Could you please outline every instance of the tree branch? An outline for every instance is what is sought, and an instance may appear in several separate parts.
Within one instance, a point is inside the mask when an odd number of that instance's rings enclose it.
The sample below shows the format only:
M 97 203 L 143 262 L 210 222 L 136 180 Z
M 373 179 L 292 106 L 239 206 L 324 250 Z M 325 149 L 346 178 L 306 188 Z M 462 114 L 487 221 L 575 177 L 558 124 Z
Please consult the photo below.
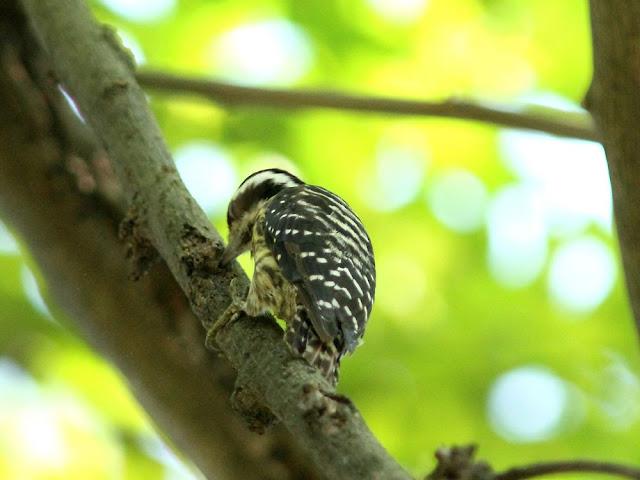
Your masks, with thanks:
M 235 373 L 231 366 L 204 348 L 202 329 L 190 310 L 185 297 L 166 267 L 160 266 L 137 283 L 129 280 L 130 267 L 124 257 L 124 248 L 118 238 L 118 224 L 123 215 L 96 193 L 80 193 L 77 179 L 67 167 L 81 149 L 87 155 L 80 160 L 89 162 L 99 149 L 90 130 L 73 115 L 51 79 L 46 59 L 25 25 L 23 16 L 16 6 L 5 3 L 0 8 L 0 213 L 28 247 L 47 282 L 49 294 L 64 311 L 79 334 L 99 352 L 114 363 L 125 376 L 134 394 L 155 422 L 180 450 L 188 455 L 207 477 L 223 479 L 275 479 L 315 478 L 285 429 L 276 429 L 262 437 L 251 434 L 228 406 Z
M 248 282 L 237 265 L 230 271 L 211 273 L 222 245 L 219 235 L 184 187 L 161 136 L 159 128 L 148 110 L 145 98 L 111 33 L 95 23 L 86 5 L 78 0 L 24 0 L 25 10 L 52 57 L 56 72 L 107 149 L 134 211 L 131 220 L 149 232 L 149 239 L 164 259 L 190 300 L 192 308 L 206 327 L 211 324 L 229 303 L 228 285 L 232 277 Z M 326 478 L 357 479 L 367 478 L 406 479 L 411 478 L 386 452 L 373 436 L 354 407 L 348 400 L 333 393 L 325 380 L 302 360 L 293 358 L 282 340 L 282 334 L 274 324 L 260 319 L 243 318 L 217 335 L 218 345 L 238 370 L 238 379 L 242 388 L 259 397 L 292 433 Z
M 509 469 L 501 473 L 494 473 L 487 462 L 475 460 L 476 448 L 475 444 L 462 446 L 443 447 L 437 450 L 435 455 L 437 462 L 435 469 L 427 476 L 425 480 L 523 480 L 551 474 L 584 472 L 609 474 L 639 480 L 640 478 L 640 469 L 624 465 L 590 460 L 579 460 L 538 463 Z
M 594 141 L 599 141 L 600 137 L 593 127 L 591 120 L 586 114 L 583 119 L 559 119 L 568 113 L 544 109 L 546 113 L 523 112 L 458 100 L 435 102 L 364 96 L 332 92 L 274 89 L 239 86 L 211 80 L 192 78 L 152 71 L 142 71 L 135 74 L 141 86 L 151 89 L 186 95 L 198 95 L 220 103 L 235 105 L 259 105 L 290 109 L 313 108 L 325 108 L 384 114 L 419 116 L 428 116 L 479 121 L 503 127 L 534 130 L 556 135 Z
M 547 475 L 562 473 L 568 473 L 583 472 L 608 474 L 638 480 L 640 480 L 640 470 L 629 466 L 605 462 L 600 462 L 589 460 L 576 460 L 572 461 L 564 461 L 533 464 L 528 466 L 516 467 L 495 475 L 492 480 L 522 480 Z
M 629 296 L 637 327 L 640 332 L 640 214 L 640 136 L 637 131 L 640 120 L 640 49 L 638 42 L 640 35 L 640 2 L 633 0 L 590 0 L 594 57 L 594 77 L 585 102 L 601 132 L 608 163 L 613 195 L 613 202 L 618 236 Z

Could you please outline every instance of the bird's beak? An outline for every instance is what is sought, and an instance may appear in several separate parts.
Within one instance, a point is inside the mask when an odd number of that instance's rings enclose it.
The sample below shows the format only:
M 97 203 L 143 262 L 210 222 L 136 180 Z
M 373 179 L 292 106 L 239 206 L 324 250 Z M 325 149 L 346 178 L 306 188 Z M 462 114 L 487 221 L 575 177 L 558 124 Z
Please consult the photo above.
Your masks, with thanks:
M 228 265 L 232 261 L 242 252 L 242 246 L 238 240 L 235 240 L 228 244 L 225 249 L 223 253 L 220 261 L 220 265 L 224 267 Z

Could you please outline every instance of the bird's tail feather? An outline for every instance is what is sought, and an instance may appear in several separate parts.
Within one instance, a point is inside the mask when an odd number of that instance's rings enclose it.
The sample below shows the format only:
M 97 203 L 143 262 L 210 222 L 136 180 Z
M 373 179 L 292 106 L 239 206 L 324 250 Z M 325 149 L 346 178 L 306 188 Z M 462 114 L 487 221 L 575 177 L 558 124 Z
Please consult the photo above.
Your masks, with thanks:
M 340 359 L 342 355 L 336 346 L 333 342 L 326 343 L 321 340 L 313 328 L 311 323 L 304 308 L 299 306 L 293 320 L 288 327 L 285 333 L 285 340 L 295 355 L 303 357 L 310 365 L 319 369 L 323 376 L 329 380 L 335 386 L 338 380 Z

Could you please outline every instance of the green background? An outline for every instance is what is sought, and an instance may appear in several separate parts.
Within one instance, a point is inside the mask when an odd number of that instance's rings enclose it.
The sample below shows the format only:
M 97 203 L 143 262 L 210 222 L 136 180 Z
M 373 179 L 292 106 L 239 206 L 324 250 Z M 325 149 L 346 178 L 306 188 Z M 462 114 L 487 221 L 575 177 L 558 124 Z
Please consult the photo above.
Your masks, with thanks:
M 255 107 L 224 108 L 200 99 L 150 92 L 149 100 L 187 183 L 225 236 L 224 210 L 234 187 L 253 170 L 274 166 L 288 169 L 343 196 L 360 216 L 372 237 L 378 268 L 376 302 L 362 347 L 343 363 L 340 390 L 351 397 L 384 447 L 416 476 L 432 469 L 435 448 L 452 443 L 478 442 L 481 456 L 497 468 L 543 460 L 586 457 L 639 464 L 640 387 L 637 337 L 627 304 L 611 219 L 611 201 L 602 149 L 599 145 L 461 121 L 315 110 L 293 111 Z M 344 0 L 308 1 L 107 0 L 91 2 L 98 17 L 118 30 L 142 67 L 220 78 L 246 85 L 329 89 L 389 97 L 440 100 L 454 97 L 519 106 L 543 105 L 561 109 L 558 117 L 582 115 L 578 105 L 590 82 L 591 60 L 587 2 L 576 0 Z M 173 455 L 130 396 L 120 375 L 54 319 L 38 293 L 37 269 L 4 228 L 0 231 L 0 477 L 26 479 L 198 478 L 191 466 Z

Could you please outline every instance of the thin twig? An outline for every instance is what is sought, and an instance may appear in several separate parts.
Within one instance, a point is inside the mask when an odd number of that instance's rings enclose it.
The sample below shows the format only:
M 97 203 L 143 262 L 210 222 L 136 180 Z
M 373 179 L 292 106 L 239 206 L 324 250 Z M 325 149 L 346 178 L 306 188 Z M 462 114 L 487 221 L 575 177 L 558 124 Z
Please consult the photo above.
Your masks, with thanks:
M 418 116 L 430 116 L 478 121 L 504 127 L 535 130 L 555 135 L 599 142 L 600 137 L 592 125 L 589 116 L 585 114 L 586 121 L 559 120 L 551 115 L 544 115 L 528 112 L 522 112 L 511 109 L 492 107 L 478 103 L 458 100 L 448 100 L 440 102 L 409 100 L 367 96 L 334 92 L 246 87 L 205 79 L 192 78 L 160 72 L 145 71 L 137 73 L 138 82 L 146 88 L 167 91 L 173 93 L 203 96 L 217 102 L 228 104 L 246 104 L 267 106 L 290 109 L 313 108 L 324 108 L 386 114 Z
M 618 464 L 588 460 L 577 460 L 573 461 L 564 461 L 534 464 L 527 466 L 519 467 L 515 467 L 495 475 L 493 480 L 520 480 L 532 478 L 540 476 L 560 473 L 583 472 L 598 473 L 614 475 L 638 480 L 640 477 L 640 469 Z

